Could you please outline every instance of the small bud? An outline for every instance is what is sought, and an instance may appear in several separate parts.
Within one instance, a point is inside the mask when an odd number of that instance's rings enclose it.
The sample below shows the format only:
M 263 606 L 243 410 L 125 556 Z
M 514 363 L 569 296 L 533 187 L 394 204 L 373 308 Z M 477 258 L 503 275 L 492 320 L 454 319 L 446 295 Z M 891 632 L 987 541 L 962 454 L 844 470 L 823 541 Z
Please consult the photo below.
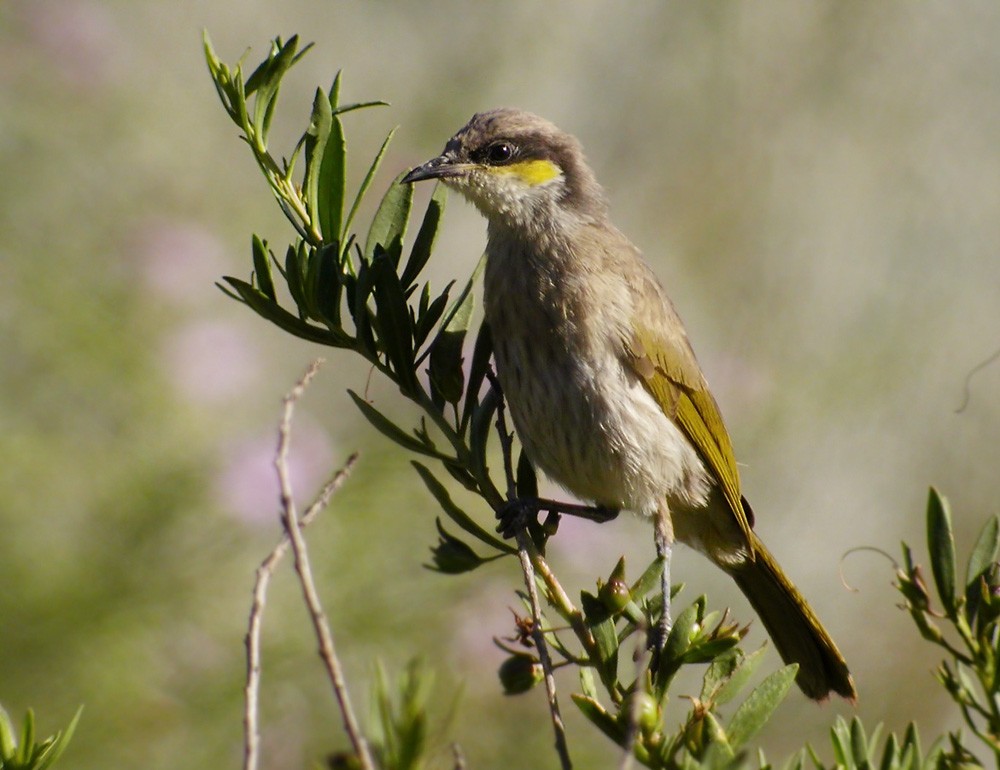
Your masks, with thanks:
M 599 584 L 598 596 L 603 605 L 610 611 L 614 613 L 620 613 L 632 599 L 629 586 L 625 578 L 625 566 L 623 556 L 616 565 L 606 583 Z
M 439 543 L 431 548 L 433 568 L 445 574 L 458 574 L 473 570 L 481 565 L 483 561 L 466 543 L 445 531 L 438 519 L 437 524 L 439 535 Z
M 645 691 L 635 691 L 628 696 L 623 703 L 618 718 L 626 723 L 632 721 L 637 725 L 641 734 L 647 738 L 659 729 L 661 716 L 659 706 L 655 698 Z
M 541 665 L 534 657 L 524 654 L 515 654 L 507 658 L 500 666 L 498 670 L 498 675 L 505 693 L 509 695 L 524 693 L 531 689 L 543 679 L 543 671 Z

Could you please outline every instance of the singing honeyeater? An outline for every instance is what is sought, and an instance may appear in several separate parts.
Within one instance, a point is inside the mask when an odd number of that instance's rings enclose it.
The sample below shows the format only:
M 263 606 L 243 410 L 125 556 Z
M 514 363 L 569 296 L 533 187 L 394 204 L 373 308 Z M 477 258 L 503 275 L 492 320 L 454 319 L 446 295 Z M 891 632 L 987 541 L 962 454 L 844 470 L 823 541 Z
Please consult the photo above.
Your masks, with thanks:
M 478 113 L 448 141 L 442 154 L 409 172 L 404 182 L 438 178 L 472 202 L 488 220 L 484 293 L 485 317 L 492 334 L 497 372 L 518 436 L 530 461 L 573 494 L 608 510 L 626 509 L 655 518 L 662 540 L 676 539 L 700 551 L 735 580 L 761 618 L 784 661 L 799 663 L 797 682 L 808 697 L 822 700 L 832 691 L 852 700 L 856 693 L 846 663 L 825 628 L 752 530 L 753 516 L 743 495 L 730 438 L 677 312 L 640 252 L 610 221 L 604 195 L 575 138 L 540 117 L 510 108 Z

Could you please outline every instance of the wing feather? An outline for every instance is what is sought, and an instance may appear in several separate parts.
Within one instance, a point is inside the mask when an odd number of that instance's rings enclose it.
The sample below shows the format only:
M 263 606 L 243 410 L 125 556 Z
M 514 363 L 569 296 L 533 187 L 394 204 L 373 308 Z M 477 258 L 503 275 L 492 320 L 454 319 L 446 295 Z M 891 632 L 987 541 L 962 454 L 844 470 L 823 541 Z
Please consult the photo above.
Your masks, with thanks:
M 642 379 L 667 416 L 675 422 L 694 446 L 719 484 L 729 508 L 740 528 L 752 553 L 751 515 L 742 498 L 739 476 L 732 444 L 718 408 L 683 331 L 669 335 L 659 334 L 647 327 L 633 329 L 632 339 L 625 341 L 626 357 L 629 364 Z M 659 324 L 660 328 L 682 330 L 678 324 Z

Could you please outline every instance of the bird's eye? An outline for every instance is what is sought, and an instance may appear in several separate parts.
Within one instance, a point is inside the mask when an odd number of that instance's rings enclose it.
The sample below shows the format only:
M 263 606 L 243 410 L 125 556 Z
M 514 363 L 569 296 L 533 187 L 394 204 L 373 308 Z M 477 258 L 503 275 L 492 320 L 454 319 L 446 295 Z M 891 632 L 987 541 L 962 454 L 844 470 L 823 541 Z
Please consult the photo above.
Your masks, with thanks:
M 505 141 L 493 143 L 486 148 L 484 155 L 485 160 L 490 163 L 497 164 L 501 164 L 510 160 L 514 154 L 514 148 L 512 144 Z

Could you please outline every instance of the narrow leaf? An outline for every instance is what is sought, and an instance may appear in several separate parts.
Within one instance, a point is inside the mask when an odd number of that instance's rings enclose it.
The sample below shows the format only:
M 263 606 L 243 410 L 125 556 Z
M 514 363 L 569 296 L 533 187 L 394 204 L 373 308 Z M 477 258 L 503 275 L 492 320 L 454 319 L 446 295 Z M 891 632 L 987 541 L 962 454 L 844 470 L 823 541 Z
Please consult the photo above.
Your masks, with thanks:
M 414 348 L 418 349 L 422 346 L 430 332 L 442 317 L 448 304 L 450 289 L 454 282 L 450 282 L 441 294 L 423 308 L 415 320 L 414 333 Z M 424 283 L 425 291 L 421 296 L 421 305 L 423 305 L 430 285 Z
M 266 138 L 267 131 L 266 118 L 274 109 L 283 76 L 294 62 L 299 36 L 293 35 L 286 44 L 280 46 L 280 39 L 276 41 L 266 66 L 262 65 L 251 76 L 247 82 L 244 91 L 247 96 L 256 92 L 253 124 L 261 142 Z M 254 78 L 259 75 L 259 82 Z
M 332 83 L 328 95 L 328 101 L 334 114 L 336 114 L 338 110 L 339 100 L 342 81 L 342 70 L 338 70 Z
M 932 570 L 939 596 L 949 618 L 954 618 L 956 604 L 955 591 L 956 565 L 955 544 L 948 502 L 932 487 L 929 494 L 927 509 L 927 538 Z
M 987 521 L 979 535 L 968 562 L 965 582 L 967 587 L 978 587 L 979 579 L 983 574 L 997 559 L 1000 549 L 1000 521 L 997 516 L 992 516 Z
M 358 210 L 379 168 L 396 130 L 392 129 L 387 135 L 375 156 L 356 194 L 349 213 L 343 227 L 342 240 L 346 240 Z
M 605 605 L 598 598 L 583 590 L 581 594 L 581 605 L 583 609 L 587 625 L 591 632 L 596 643 L 601 666 L 603 673 L 607 674 L 613 680 L 617 665 L 618 639 L 613 618 Z
M 321 225 L 323 214 L 320 209 L 320 197 L 319 188 L 322 175 L 325 152 L 329 145 L 332 132 L 333 120 L 329 101 L 327 96 L 320 88 L 314 94 L 313 109 L 305 140 L 306 173 L 303 192 L 308 208 L 310 229 L 316 234 L 325 237 L 329 240 L 336 240 L 339 233 L 323 231 Z M 331 214 L 327 211 L 325 215 L 329 220 Z M 332 165 L 337 165 L 335 158 Z M 335 142 L 334 149 L 338 148 Z
M 335 114 L 343 114 L 361 109 L 363 109 L 378 106 L 390 106 L 388 102 L 381 100 L 373 100 L 364 102 L 352 103 L 335 108 Z
M 346 142 L 342 124 L 338 116 L 333 115 L 319 173 L 317 191 L 317 207 L 320 229 L 325 242 L 341 241 L 342 236 L 341 232 L 346 182 Z
M 343 285 L 339 257 L 339 247 L 337 243 L 323 245 L 317 250 L 313 258 L 317 261 L 316 274 L 316 285 L 314 289 L 314 302 L 323 321 L 332 328 L 340 329 L 341 325 L 341 302 L 343 290 Z
M 482 542 L 504 553 L 511 554 L 516 553 L 516 549 L 495 537 L 480 526 L 467 514 L 453 502 L 447 490 L 426 466 L 416 461 L 411 461 L 424 483 L 440 505 L 443 512 L 465 531 Z
M 858 767 L 863 767 L 868 765 L 868 743 L 865 735 L 863 726 L 858 718 L 855 717 L 851 720 L 850 727 L 851 751 L 854 762 Z
M 47 770 L 58 760 L 65 750 L 73 735 L 83 711 L 83 706 L 80 706 L 68 726 L 63 730 L 55 734 L 48 745 L 36 758 L 33 770 Z
M 395 443 L 410 451 L 439 459 L 450 459 L 433 448 L 428 446 L 412 435 L 403 430 L 358 395 L 352 390 L 348 390 L 349 395 L 367 420 L 380 432 Z
M 615 742 L 619 744 L 623 743 L 625 738 L 624 726 L 612 715 L 608 713 L 596 699 L 573 693 L 571 697 L 585 717 L 608 737 Z
M 730 702 L 739 693 L 749 680 L 763 658 L 767 647 L 761 647 L 743 658 L 737 665 L 735 669 L 716 691 L 715 702 L 720 705 Z
M 398 264 L 412 200 L 413 191 L 411 185 L 404 185 L 400 183 L 405 173 L 401 173 L 392 183 L 385 194 L 375 215 L 368 233 L 364 250 L 364 256 L 369 261 L 373 260 L 376 245 L 380 245 L 385 252 L 393 261 L 394 268 Z
M 893 733 L 887 738 L 879 765 L 879 770 L 896 770 L 900 767 L 899 762 L 900 747 L 896 735 Z
M 241 280 L 227 276 L 223 279 L 235 289 L 241 299 L 257 313 L 286 331 L 303 339 L 338 348 L 353 348 L 354 340 L 339 330 L 326 329 L 314 326 L 287 311 L 264 295 L 260 290 Z
M 794 664 L 781 668 L 769 676 L 755 688 L 734 714 L 727 731 L 730 743 L 734 749 L 738 749 L 747 743 L 768 721 L 776 708 L 786 696 L 794 681 L 798 666 Z
M 470 365 L 465 400 L 465 409 L 462 419 L 462 426 L 463 432 L 472 414 L 473 410 L 479 402 L 478 396 L 487 372 L 492 354 L 492 340 L 488 324 L 483 322 L 480 327 L 473 350 L 472 360 Z
M 516 472 L 516 492 L 519 498 L 538 498 L 538 484 L 536 472 L 534 467 L 523 450 L 519 454 Z
M 286 253 L 284 276 L 291 296 L 296 305 L 300 319 L 305 319 L 309 314 L 308 302 L 306 298 L 305 285 L 305 279 L 307 272 L 307 265 L 300 260 L 301 252 L 290 244 Z
M 464 378 L 462 350 L 474 307 L 474 295 L 471 290 L 472 284 L 471 279 L 457 301 L 455 308 L 451 313 L 431 347 L 430 358 L 430 377 L 447 402 L 457 403 L 461 397 L 464 389 Z
M 397 275 L 387 256 L 382 253 L 380 246 L 370 268 L 374 278 L 374 292 L 376 308 L 376 321 L 379 332 L 379 342 L 391 363 L 399 383 L 404 386 L 411 392 L 417 388 L 417 381 L 414 366 L 414 354 L 412 346 L 412 333 L 410 313 Z
M 440 183 L 435 186 L 434 191 L 429 202 L 401 278 L 404 287 L 409 287 L 416 281 L 431 255 L 441 219 L 443 215 L 447 194 L 447 188 Z
M 252 256 L 257 286 L 264 295 L 273 301 L 276 299 L 276 295 L 271 270 L 271 261 L 266 242 L 261 240 L 255 233 L 252 237 Z

